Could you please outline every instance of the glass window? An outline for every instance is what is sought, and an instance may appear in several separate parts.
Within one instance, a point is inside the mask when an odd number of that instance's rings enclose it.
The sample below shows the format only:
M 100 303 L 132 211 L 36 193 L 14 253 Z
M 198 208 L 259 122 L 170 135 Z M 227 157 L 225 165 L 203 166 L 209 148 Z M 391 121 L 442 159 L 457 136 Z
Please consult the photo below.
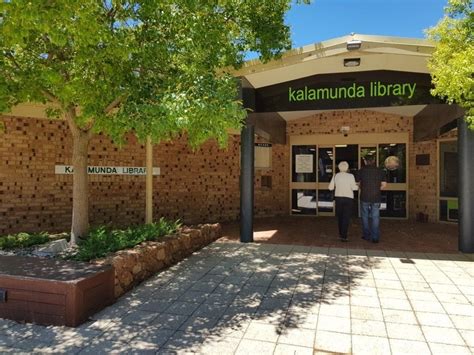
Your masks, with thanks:
M 292 214 L 307 215 L 316 215 L 316 210 L 317 206 L 316 199 L 316 190 L 292 189 Z
M 385 217 L 397 217 L 406 218 L 406 191 L 382 191 L 382 202 L 380 210 L 380 216 Z
M 332 178 L 333 174 L 333 162 L 334 158 L 333 154 L 333 150 L 332 146 L 327 148 L 318 148 L 318 182 L 330 182 Z
M 440 155 L 439 159 L 440 165 L 440 197 L 458 197 L 458 164 L 457 141 L 450 141 L 448 142 L 440 142 L 439 151 Z
M 454 222 L 458 221 L 458 201 L 457 199 L 455 200 L 440 200 L 440 220 L 443 221 L 450 221 Z
M 321 212 L 327 212 L 332 213 L 334 208 L 333 193 L 332 191 L 326 190 L 318 190 L 318 204 L 317 202 L 318 208 L 318 213 Z
M 387 183 L 406 183 L 406 144 L 379 144 L 379 167 L 383 168 L 386 172 L 387 176 Z
M 292 182 L 316 182 L 316 145 L 297 145 L 292 147 Z

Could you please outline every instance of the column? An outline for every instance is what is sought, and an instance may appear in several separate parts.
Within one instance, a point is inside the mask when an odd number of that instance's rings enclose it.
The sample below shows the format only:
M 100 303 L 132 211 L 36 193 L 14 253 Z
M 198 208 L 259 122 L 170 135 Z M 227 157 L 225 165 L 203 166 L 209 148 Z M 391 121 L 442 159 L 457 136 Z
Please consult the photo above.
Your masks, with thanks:
M 458 119 L 458 136 L 459 176 L 459 251 L 467 253 L 474 253 L 474 130 L 469 129 L 465 119 L 462 117 Z
M 240 187 L 240 241 L 246 243 L 253 242 L 253 220 L 254 198 L 254 126 L 248 123 L 242 128 L 241 135 L 241 164 Z

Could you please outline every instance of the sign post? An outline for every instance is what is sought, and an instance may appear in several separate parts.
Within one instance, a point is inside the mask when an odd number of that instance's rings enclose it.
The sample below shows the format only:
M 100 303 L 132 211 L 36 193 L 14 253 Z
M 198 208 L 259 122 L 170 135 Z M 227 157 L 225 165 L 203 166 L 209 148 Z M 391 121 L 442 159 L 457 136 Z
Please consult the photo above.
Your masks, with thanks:
M 149 224 L 153 222 L 153 148 L 150 136 L 148 136 L 146 140 L 146 213 L 145 224 Z

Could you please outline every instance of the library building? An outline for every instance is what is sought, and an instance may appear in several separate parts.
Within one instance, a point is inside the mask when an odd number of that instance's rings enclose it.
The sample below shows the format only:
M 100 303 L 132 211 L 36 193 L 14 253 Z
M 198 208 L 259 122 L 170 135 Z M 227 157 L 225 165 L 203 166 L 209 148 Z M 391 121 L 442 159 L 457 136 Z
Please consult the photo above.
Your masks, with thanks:
M 262 217 L 282 217 L 302 221 L 309 218 L 316 220 L 335 215 L 335 206 L 329 184 L 341 160 L 349 163 L 349 172 L 356 174 L 370 156 L 386 174 L 387 186 L 382 192 L 381 218 L 457 225 L 458 251 L 474 253 L 474 132 L 467 127 L 462 108 L 430 95 L 432 85 L 427 63 L 435 47 L 427 40 L 366 35 L 350 35 L 288 51 L 280 59 L 265 63 L 250 60 L 234 74 L 240 79 L 242 102 L 249 112 L 242 132 L 231 132 L 227 149 L 220 149 L 212 140 L 193 151 L 187 144 L 185 136 L 153 146 L 153 217 L 179 218 L 185 223 L 234 222 L 239 226 L 241 242 L 253 241 L 255 219 Z M 40 104 L 23 104 L 0 116 L 0 123 L 3 127 L 0 140 L 0 235 L 24 231 L 67 231 L 70 227 L 72 208 L 72 138 L 65 121 L 48 119 Z M 96 135 L 89 145 L 89 183 L 91 225 L 110 223 L 117 226 L 144 223 L 146 197 L 145 176 L 146 147 L 130 134 L 124 147 L 118 148 L 106 135 Z M 360 216 L 360 204 L 354 203 L 353 220 Z

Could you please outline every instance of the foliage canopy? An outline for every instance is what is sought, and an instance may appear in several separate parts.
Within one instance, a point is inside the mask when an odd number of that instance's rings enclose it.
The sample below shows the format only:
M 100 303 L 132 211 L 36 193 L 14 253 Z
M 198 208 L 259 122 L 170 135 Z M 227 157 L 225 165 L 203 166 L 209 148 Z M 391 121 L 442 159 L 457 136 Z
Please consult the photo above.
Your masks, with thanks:
M 432 92 L 435 95 L 445 98 L 450 103 L 455 102 L 465 109 L 466 113 L 465 117 L 471 128 L 474 129 L 474 14 L 472 6 L 472 0 L 449 0 L 448 5 L 445 9 L 445 15 L 436 26 L 428 30 L 428 37 L 436 41 L 436 47 L 429 64 L 430 69 L 435 87 Z
M 246 51 L 257 51 L 265 61 L 290 48 L 289 29 L 284 23 L 284 15 L 292 0 L 235 0 L 213 1 L 165 0 L 66 0 L 44 1 L 15 0 L 0 2 L 0 52 L 0 112 L 7 110 L 14 104 L 31 101 L 55 104 L 48 109 L 51 116 L 58 115 L 72 109 L 77 111 L 72 120 L 82 131 L 104 132 L 116 139 L 133 130 L 141 140 L 149 135 L 156 142 L 186 130 L 191 144 L 196 145 L 212 137 L 225 144 L 228 128 L 240 128 L 244 113 L 237 98 L 236 82 L 230 73 L 222 69 L 241 66 Z

